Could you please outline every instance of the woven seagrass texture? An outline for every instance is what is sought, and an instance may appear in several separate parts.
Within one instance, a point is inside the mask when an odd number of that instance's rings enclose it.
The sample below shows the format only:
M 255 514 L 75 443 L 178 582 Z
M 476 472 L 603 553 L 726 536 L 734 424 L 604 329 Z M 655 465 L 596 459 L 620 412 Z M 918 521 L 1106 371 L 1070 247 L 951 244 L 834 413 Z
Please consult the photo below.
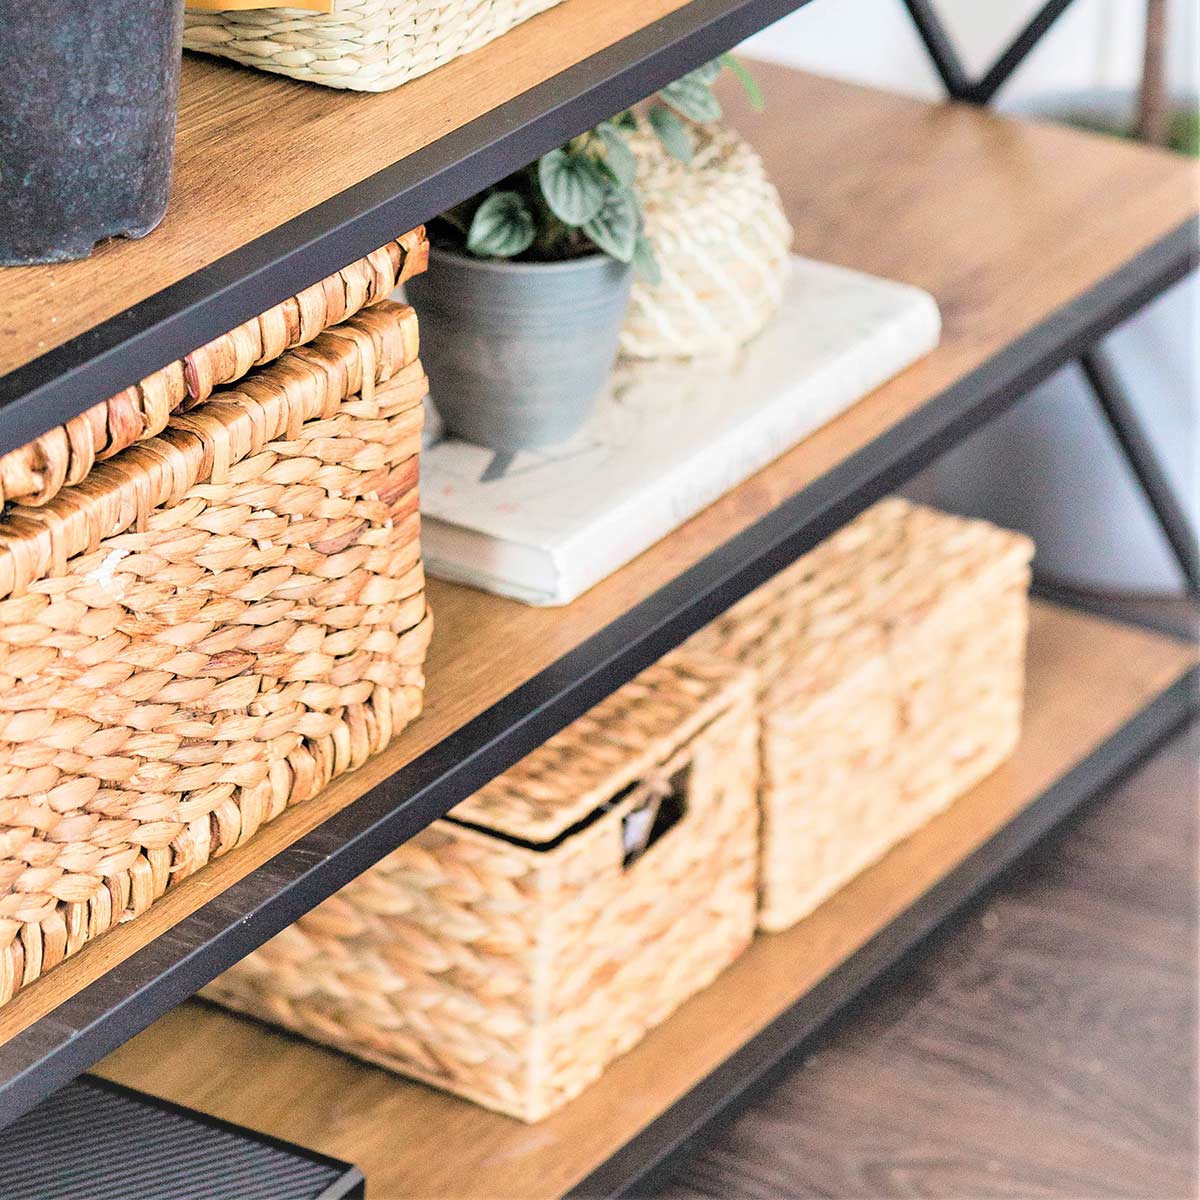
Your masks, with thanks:
M 1031 543 L 1024 536 L 889 498 L 871 509 L 731 610 L 693 640 L 696 646 L 757 668 L 761 682 L 762 736 L 760 926 L 771 931 L 788 927 L 996 768 L 1015 748 L 1021 722 Z
M 12 508 L 0 522 L 0 1001 L 118 921 L 142 913 L 169 885 L 252 836 L 260 826 L 384 746 L 420 710 L 429 626 L 418 542 L 417 468 L 426 381 L 418 357 L 416 318 L 411 309 L 384 301 L 191 410 L 174 415 L 161 435 L 128 448 L 41 508 Z
M 374 92 L 389 90 L 484 45 L 529 18 L 557 4 L 561 0 L 335 0 L 332 13 L 313 13 L 284 7 L 236 11 L 185 11 L 185 48 L 220 55 L 249 66 L 332 87 Z
M 313 338 L 324 329 L 387 297 L 397 285 L 426 268 L 429 246 L 420 227 L 221 336 L 17 450 L 0 457 L 0 503 L 46 504 L 64 487 L 80 483 L 98 460 L 108 459 L 135 442 L 161 434 L 174 410 L 190 408 L 208 398 L 216 387 L 238 380 L 252 369 Z
M 754 149 L 735 132 L 717 125 L 695 127 L 696 153 L 686 165 L 666 152 L 657 138 L 642 132 L 632 140 L 638 160 L 638 186 L 645 208 L 646 229 L 663 276 L 657 285 L 635 280 L 620 344 L 623 355 L 635 358 L 729 357 L 764 328 L 782 302 L 790 267 L 789 254 L 793 236 L 779 197 Z
M 707 985 L 749 943 L 754 926 L 757 831 L 757 743 L 752 678 L 726 663 L 676 654 L 657 664 L 497 780 L 220 978 L 205 994 L 227 1005 L 529 1121 L 540 1120 L 575 1095 L 690 995 Z M 683 799 L 683 815 L 626 866 L 623 828 L 661 798 L 664 807 Z M 493 821 L 502 834 L 459 822 Z M 580 814 L 580 796 L 600 803 Z

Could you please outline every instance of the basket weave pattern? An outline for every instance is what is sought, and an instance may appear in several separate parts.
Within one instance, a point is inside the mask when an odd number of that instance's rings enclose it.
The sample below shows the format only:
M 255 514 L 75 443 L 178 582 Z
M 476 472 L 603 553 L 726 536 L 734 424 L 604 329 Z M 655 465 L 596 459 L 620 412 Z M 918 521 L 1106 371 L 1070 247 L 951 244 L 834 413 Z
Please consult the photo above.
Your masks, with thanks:
M 763 329 L 782 303 L 789 272 L 792 232 L 779 197 L 754 149 L 736 133 L 717 124 L 696 129 L 697 146 L 692 162 L 684 164 L 666 152 L 657 138 L 643 132 L 633 139 L 638 162 L 638 187 L 644 203 L 647 235 L 653 245 L 663 278 L 656 286 L 636 279 L 620 342 L 622 355 L 639 359 L 710 357 L 728 358 Z
M 1020 734 L 1031 544 L 1024 536 L 891 499 L 878 504 L 728 612 L 694 640 L 698 647 L 756 667 L 762 682 L 762 837 L 759 924 L 768 931 L 787 928 L 991 772 L 1012 753 Z
M 482 46 L 561 0 L 336 0 L 332 13 L 316 13 L 283 7 L 236 11 L 185 11 L 185 48 L 228 57 L 242 64 L 332 87 L 374 92 L 389 90 Z
M 417 355 L 416 321 L 411 309 L 384 302 L 284 357 L 189 413 L 177 413 L 160 436 L 131 447 L 41 508 L 12 508 L 0 524 L 0 1002 L 119 920 L 140 914 L 171 884 L 249 837 L 291 803 L 311 796 L 335 775 L 360 764 L 419 712 L 429 629 L 418 543 L 417 470 L 425 379 Z
M 190 408 L 208 398 L 216 387 L 236 381 L 257 366 L 276 359 L 285 351 L 310 341 L 325 328 L 343 321 L 363 308 L 387 297 L 396 286 L 427 267 L 428 243 L 420 227 L 207 344 L 31 442 L 0 457 L 0 503 L 47 504 L 63 487 L 81 483 L 98 460 L 108 459 L 134 443 L 162 433 L 172 412 Z
M 755 903 L 757 738 L 750 677 L 716 661 L 676 655 L 660 662 L 427 830 L 219 979 L 206 994 L 223 1003 L 531 1122 L 545 1117 L 599 1076 L 604 1066 L 713 978 L 746 946 L 753 932 Z M 624 863 L 623 822 L 673 779 L 686 796 L 684 815 L 627 867 Z M 484 823 L 508 830 L 509 839 L 482 827 Z

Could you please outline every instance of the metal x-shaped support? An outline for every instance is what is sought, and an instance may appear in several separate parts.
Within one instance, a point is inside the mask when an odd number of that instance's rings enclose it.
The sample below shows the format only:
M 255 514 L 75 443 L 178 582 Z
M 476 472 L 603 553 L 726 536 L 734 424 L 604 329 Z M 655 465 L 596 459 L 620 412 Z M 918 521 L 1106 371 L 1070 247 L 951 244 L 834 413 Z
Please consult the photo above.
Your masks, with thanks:
M 1174 493 L 1133 406 L 1102 347 L 1097 345 L 1080 355 L 1079 362 L 1098 405 L 1145 496 L 1183 574 L 1188 590 L 1194 596 L 1200 596 L 1200 555 L 1194 530 Z M 927 51 L 951 99 L 986 106 L 1073 0 L 1048 0 L 979 81 L 971 81 L 945 27 L 929 0 L 904 0 Z

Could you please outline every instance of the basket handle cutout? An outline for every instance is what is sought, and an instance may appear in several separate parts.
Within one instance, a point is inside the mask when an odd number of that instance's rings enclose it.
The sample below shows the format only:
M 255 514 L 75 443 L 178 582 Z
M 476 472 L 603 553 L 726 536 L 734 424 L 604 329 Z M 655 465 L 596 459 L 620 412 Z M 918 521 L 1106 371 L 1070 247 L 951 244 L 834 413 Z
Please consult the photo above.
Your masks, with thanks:
M 623 868 L 628 869 L 686 815 L 692 765 L 688 763 L 669 777 L 655 777 L 644 780 L 642 784 L 645 794 L 643 801 L 624 815 L 621 827 L 623 854 Z

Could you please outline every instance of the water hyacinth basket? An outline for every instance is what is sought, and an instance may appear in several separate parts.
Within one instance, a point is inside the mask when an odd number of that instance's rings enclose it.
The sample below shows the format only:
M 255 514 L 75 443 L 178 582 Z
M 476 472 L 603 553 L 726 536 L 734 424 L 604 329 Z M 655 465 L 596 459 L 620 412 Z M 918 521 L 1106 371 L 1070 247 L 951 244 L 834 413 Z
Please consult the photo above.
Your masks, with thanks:
M 790 926 L 995 769 L 1015 750 L 1021 724 L 1032 545 L 1025 536 L 892 498 L 873 507 L 737 605 L 694 639 L 698 648 L 753 667 L 759 673 L 762 729 L 760 927 L 772 931 Z
M 658 663 L 227 973 L 205 991 L 214 1000 L 530 1122 L 545 1118 L 598 1077 L 604 1067 L 720 973 L 751 940 L 755 919 L 757 739 L 752 680 L 744 671 L 704 657 L 673 655 Z
M 519 24 L 557 4 L 561 0 L 329 0 L 328 11 L 316 12 L 298 8 L 257 6 L 214 10 L 208 5 L 185 11 L 184 48 L 229 58 L 241 64 L 330 87 L 370 92 L 387 91 L 483 46 Z
M 9 505 L 0 519 L 0 1003 L 113 925 L 144 913 L 163 892 L 381 748 L 420 711 L 430 628 L 419 547 L 418 462 L 426 381 L 419 359 L 416 319 L 410 308 L 377 298 L 403 270 L 397 242 L 363 278 L 353 271 L 327 292 L 325 314 L 360 308 L 349 320 L 320 333 L 287 305 L 298 326 L 278 336 L 269 320 L 271 344 L 295 346 L 230 386 L 215 386 L 247 369 L 258 348 L 224 360 L 193 359 L 184 376 L 204 362 L 210 369 L 202 403 L 170 414 L 157 434 L 131 444 L 68 484 L 61 464 L 50 473 L 57 494 L 39 506 Z

